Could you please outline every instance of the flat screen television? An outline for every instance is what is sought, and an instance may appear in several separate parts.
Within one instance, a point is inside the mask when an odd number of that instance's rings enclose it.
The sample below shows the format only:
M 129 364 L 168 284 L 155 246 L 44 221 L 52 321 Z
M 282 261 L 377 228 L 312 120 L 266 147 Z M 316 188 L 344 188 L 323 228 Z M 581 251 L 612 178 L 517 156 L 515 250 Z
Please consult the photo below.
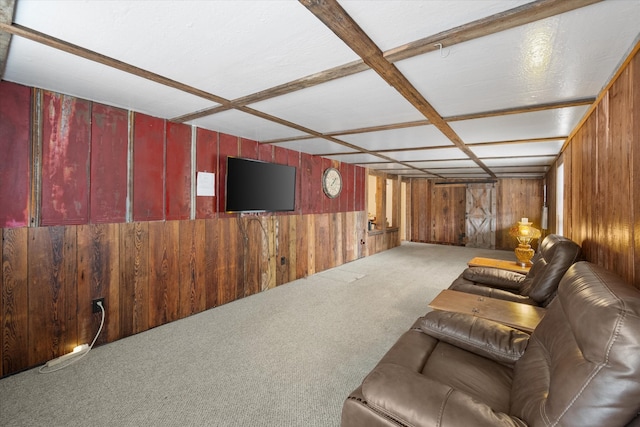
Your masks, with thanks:
M 226 212 L 293 211 L 295 208 L 296 167 L 254 160 L 234 157 L 228 157 L 227 164 L 226 187 Z

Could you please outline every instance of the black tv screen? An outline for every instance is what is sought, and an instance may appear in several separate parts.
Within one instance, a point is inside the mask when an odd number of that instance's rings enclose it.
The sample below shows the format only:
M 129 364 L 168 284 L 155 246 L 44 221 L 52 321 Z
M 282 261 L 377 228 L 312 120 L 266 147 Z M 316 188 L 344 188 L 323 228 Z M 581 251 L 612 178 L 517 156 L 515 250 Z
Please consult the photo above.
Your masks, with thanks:
M 226 211 L 231 212 L 254 211 L 293 211 L 295 207 L 296 167 L 234 157 L 228 157 L 227 164 L 226 189 Z

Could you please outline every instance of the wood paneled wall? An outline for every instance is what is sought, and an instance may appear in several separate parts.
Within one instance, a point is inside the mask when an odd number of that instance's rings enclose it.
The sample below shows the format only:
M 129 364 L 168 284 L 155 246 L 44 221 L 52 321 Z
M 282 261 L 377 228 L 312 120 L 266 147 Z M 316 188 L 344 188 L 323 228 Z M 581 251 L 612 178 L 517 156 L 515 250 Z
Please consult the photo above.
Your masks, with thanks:
M 92 313 L 92 299 L 105 298 L 106 322 L 97 344 L 110 342 L 368 255 L 365 203 L 365 172 L 364 168 L 233 136 L 173 123 L 158 118 L 2 81 L 0 87 L 0 179 L 0 232 L 2 239 L 0 250 L 0 377 L 37 365 L 71 351 L 78 344 L 91 342 L 98 328 L 101 315 Z M 296 209 L 292 212 L 241 215 L 224 212 L 226 157 L 240 156 L 297 167 Z M 193 197 L 192 152 L 197 170 L 216 173 L 216 197 Z M 329 166 L 339 167 L 345 183 L 341 195 L 333 200 L 323 196 L 321 186 L 322 171 Z
M 564 162 L 564 234 L 581 245 L 586 259 L 613 271 L 640 289 L 640 196 L 640 105 L 640 65 L 639 44 L 601 96 L 593 109 L 570 139 L 564 150 L 560 161 Z M 548 181 L 556 179 L 551 173 Z
M 411 211 L 410 220 L 410 240 L 418 242 L 439 243 L 457 245 L 464 245 L 466 232 L 466 188 L 465 184 L 435 185 L 436 180 L 424 179 L 411 179 L 410 184 L 410 207 Z M 497 198 L 496 209 L 496 249 L 513 249 L 516 245 L 514 239 L 508 235 L 509 228 L 515 224 L 521 217 L 527 217 L 534 222 L 534 226 L 540 227 L 543 202 L 543 179 L 500 179 L 496 184 L 496 194 Z
M 0 375 L 7 375 L 45 362 L 70 351 L 78 344 L 91 342 L 98 329 L 101 315 L 92 313 L 91 300 L 105 297 L 106 322 L 97 344 L 111 342 L 146 330 L 365 256 L 366 213 L 360 211 L 310 215 L 279 215 L 190 220 L 10 228 L 2 230 L 0 289 L 2 297 L 0 307 Z

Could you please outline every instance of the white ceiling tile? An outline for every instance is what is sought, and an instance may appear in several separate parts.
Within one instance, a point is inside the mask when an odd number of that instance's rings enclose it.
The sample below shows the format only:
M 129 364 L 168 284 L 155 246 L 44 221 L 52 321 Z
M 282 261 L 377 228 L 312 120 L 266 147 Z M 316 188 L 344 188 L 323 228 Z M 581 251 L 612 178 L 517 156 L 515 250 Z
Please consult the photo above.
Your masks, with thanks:
M 379 157 L 371 154 L 364 153 L 360 153 L 356 154 L 352 154 L 332 155 L 324 156 L 345 163 L 360 164 L 365 165 L 365 167 L 367 163 L 379 163 L 382 159 Z
M 512 144 L 490 144 L 479 146 L 470 146 L 471 150 L 480 158 L 493 157 L 506 157 L 529 156 L 556 156 L 564 143 L 561 141 L 554 141 L 552 142 L 536 142 Z
M 171 118 L 190 112 L 217 105 L 210 101 L 95 62 L 18 37 L 12 37 L 5 73 L 2 79 L 26 85 L 45 89 L 122 108 L 128 109 L 162 118 Z
M 612 75 L 624 54 L 632 47 L 639 33 L 640 1 L 606 1 L 581 9 L 445 48 L 447 56 L 443 58 L 438 51 L 401 61 L 396 65 L 444 117 L 597 96 Z
M 531 1 L 505 1 L 501 0 L 487 1 L 450 0 L 410 1 L 377 1 L 373 2 L 344 0 L 339 2 L 350 16 L 356 20 L 364 31 L 376 44 L 383 51 L 400 46 L 413 41 L 437 34 L 444 31 L 527 3 Z
M 416 167 L 429 169 L 430 168 L 451 168 L 455 167 L 460 168 L 476 167 L 477 165 L 473 160 L 467 159 L 469 160 L 449 160 L 427 161 L 420 161 L 416 162 L 412 161 L 405 162 Z
M 360 59 L 302 5 L 292 1 L 102 1 L 55 1 L 21 0 L 16 3 L 15 22 L 111 57 L 219 95 L 230 100 L 355 60 Z
M 356 152 L 356 150 L 327 140 L 322 138 L 313 138 L 297 141 L 290 141 L 274 144 L 274 145 L 286 148 L 292 150 L 298 151 L 310 154 L 320 154 L 324 155 L 332 153 L 341 153 Z
M 319 132 L 329 133 L 380 125 L 421 120 L 425 117 L 419 113 L 404 98 L 373 71 L 366 71 L 361 73 L 308 88 L 275 98 L 253 104 L 251 108 L 297 123 Z
M 461 159 L 469 159 L 462 151 L 457 148 L 444 148 L 442 149 L 434 149 L 410 151 L 386 152 L 385 155 L 399 161 L 410 161 L 431 160 L 454 159 L 458 160 Z
M 513 166 L 524 167 L 531 166 L 550 165 L 556 158 L 555 154 L 550 156 L 528 157 L 516 157 L 494 158 L 481 158 L 481 160 L 486 166 L 491 168 L 495 167 L 506 166 Z
M 450 123 L 451 127 L 466 144 L 544 138 L 567 137 L 584 115 L 588 107 L 584 106 L 578 106 L 524 113 L 467 120 Z
M 429 125 L 421 126 L 386 130 L 374 132 L 337 136 L 342 140 L 346 141 L 362 148 L 369 150 L 382 150 L 392 148 L 397 149 L 440 146 L 453 146 L 452 142 L 434 126 Z
M 196 119 L 187 123 L 196 126 L 257 141 L 268 140 L 306 135 L 302 132 L 296 129 L 252 115 L 236 110 L 228 110 L 221 113 Z

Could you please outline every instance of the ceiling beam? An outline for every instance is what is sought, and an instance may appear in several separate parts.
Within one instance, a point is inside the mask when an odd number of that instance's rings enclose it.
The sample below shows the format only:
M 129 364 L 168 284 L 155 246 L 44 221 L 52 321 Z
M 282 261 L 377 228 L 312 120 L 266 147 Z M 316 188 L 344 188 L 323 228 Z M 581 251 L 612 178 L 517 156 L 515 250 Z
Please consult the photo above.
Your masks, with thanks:
M 0 31 L 0 80 L 3 78 L 6 66 L 6 65 L 11 37 L 10 33 Z M 15 6 L 15 0 L 0 0 L 0 24 L 12 24 Z
M 0 22 L 0 32 L 4 32 L 22 37 L 39 43 L 107 66 L 167 86 L 223 105 L 230 104 L 230 101 L 218 96 L 185 84 L 151 72 L 96 52 L 51 36 L 17 24 L 6 23 Z
M 385 58 L 392 63 L 440 49 L 437 43 L 447 47 L 502 31 L 520 26 L 586 6 L 603 0 L 539 0 L 459 26 L 403 45 L 384 52 Z M 359 60 L 323 71 L 231 101 L 231 104 L 212 107 L 173 118 L 174 122 L 186 122 L 225 111 L 232 108 L 248 105 L 324 83 L 368 70 L 369 68 L 363 61 Z
M 364 62 L 394 88 L 449 139 L 455 145 L 492 177 L 494 177 L 493 172 L 466 146 L 462 140 L 435 109 L 397 68 L 385 58 L 382 52 L 368 36 L 335 0 L 298 0 L 304 5 L 348 46 L 361 57 Z

